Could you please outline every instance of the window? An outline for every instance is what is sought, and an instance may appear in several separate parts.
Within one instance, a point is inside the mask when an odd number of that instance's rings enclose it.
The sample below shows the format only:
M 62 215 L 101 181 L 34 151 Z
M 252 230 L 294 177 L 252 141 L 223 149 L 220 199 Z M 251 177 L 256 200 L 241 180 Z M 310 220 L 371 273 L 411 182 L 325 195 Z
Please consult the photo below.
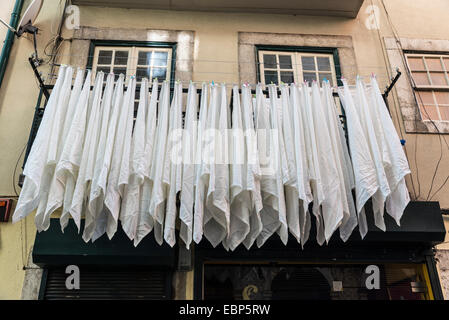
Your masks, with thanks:
M 275 51 L 259 50 L 259 65 L 262 84 L 271 84 L 269 83 L 279 84 L 279 82 L 289 83 L 296 82 L 311 81 L 315 80 L 321 82 L 325 79 L 329 80 L 332 85 L 336 85 L 337 79 L 335 69 L 335 64 L 333 54 L 327 53 L 290 52 L 288 51 Z
M 93 78 L 97 72 L 102 71 L 107 74 L 111 72 L 115 74 L 116 81 L 121 73 L 125 75 L 125 84 L 129 80 L 130 76 L 136 76 L 138 86 L 142 79 L 146 78 L 151 81 L 156 78 L 160 81 L 167 80 L 171 80 L 172 68 L 173 46 L 169 44 L 160 47 L 158 46 L 126 46 L 116 44 L 116 46 L 106 45 L 95 45 L 93 52 L 93 59 L 91 62 Z M 136 90 L 134 115 L 136 118 L 140 93 Z
M 144 78 L 151 80 L 158 78 L 159 81 L 165 80 L 170 80 L 172 55 L 172 48 L 140 47 L 129 47 L 95 46 L 92 68 L 93 75 L 100 70 L 106 73 L 114 72 L 117 79 L 120 73 L 125 75 L 128 80 L 130 76 L 135 75 L 139 83 Z
M 423 120 L 449 121 L 449 55 L 425 54 L 406 54 L 409 69 L 411 72 L 414 84 L 414 88 L 421 114 Z

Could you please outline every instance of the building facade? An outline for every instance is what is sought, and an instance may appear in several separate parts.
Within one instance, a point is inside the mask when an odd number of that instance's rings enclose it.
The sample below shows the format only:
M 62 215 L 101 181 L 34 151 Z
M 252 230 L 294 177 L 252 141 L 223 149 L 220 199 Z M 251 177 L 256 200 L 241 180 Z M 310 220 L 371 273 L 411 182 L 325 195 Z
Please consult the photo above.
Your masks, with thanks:
M 148 242 L 131 258 L 120 255 L 127 250 L 109 253 L 114 256 L 108 263 L 99 252 L 108 250 L 107 240 L 91 247 L 75 242 L 83 239 L 78 235 L 70 236 L 70 230 L 62 236 L 58 228 L 36 235 L 32 214 L 18 223 L 0 222 L 0 299 L 32 299 L 57 297 L 59 281 L 63 276 L 62 266 L 69 264 L 85 265 L 85 276 L 96 277 L 103 268 L 134 281 L 130 273 L 153 279 L 147 286 L 161 288 L 154 296 L 179 299 L 224 298 L 310 298 L 310 286 L 316 289 L 314 298 L 353 299 L 436 298 L 449 297 L 449 246 L 437 234 L 439 219 L 448 220 L 444 214 L 449 208 L 449 93 L 449 21 L 445 18 L 449 5 L 446 0 L 423 1 L 387 0 L 315 1 L 277 1 L 275 9 L 269 1 L 215 1 L 201 2 L 184 0 L 172 1 L 167 5 L 160 1 L 46 0 L 34 25 L 38 27 L 37 47 L 42 63 L 36 68 L 46 84 L 52 84 L 60 64 L 150 78 L 237 83 L 273 83 L 329 79 L 337 86 L 342 76 L 353 83 L 357 75 L 367 77 L 375 72 L 381 88 L 390 85 L 398 69 L 403 73 L 387 97 L 390 112 L 400 137 L 405 141 L 405 148 L 412 172 L 406 179 L 413 203 L 406 212 L 402 229 L 392 229 L 384 233 L 372 230 L 373 237 L 366 242 L 353 240 L 346 245 L 302 251 L 298 246 L 281 251 L 275 242 L 262 251 L 229 255 L 204 244 L 187 251 L 179 248 L 158 251 Z M 20 191 L 18 184 L 37 108 L 46 103 L 28 58 L 34 51 L 31 37 L 25 35 L 14 41 L 0 92 L 0 168 L 0 198 L 16 199 Z M 380 265 L 387 290 L 375 294 L 361 289 L 363 270 L 370 264 Z M 428 222 L 432 225 L 413 229 L 414 225 Z M 15 0 L 1 5 L 6 7 L 13 8 Z M 24 1 L 22 13 L 31 1 Z M 87 255 L 91 260 L 73 258 Z M 414 214 L 424 219 L 414 222 Z M 315 280 L 305 284 L 304 277 Z M 437 267 L 431 271 L 434 258 Z M 343 291 L 337 288 L 343 281 Z M 123 262 L 135 259 L 134 263 Z

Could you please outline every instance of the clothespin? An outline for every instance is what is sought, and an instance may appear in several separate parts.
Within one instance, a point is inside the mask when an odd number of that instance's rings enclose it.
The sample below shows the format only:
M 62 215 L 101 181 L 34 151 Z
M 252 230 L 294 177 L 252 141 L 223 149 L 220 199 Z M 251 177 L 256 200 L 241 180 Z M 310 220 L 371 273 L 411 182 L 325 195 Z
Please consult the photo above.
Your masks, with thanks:
M 214 81 L 212 79 L 212 86 L 214 86 Z

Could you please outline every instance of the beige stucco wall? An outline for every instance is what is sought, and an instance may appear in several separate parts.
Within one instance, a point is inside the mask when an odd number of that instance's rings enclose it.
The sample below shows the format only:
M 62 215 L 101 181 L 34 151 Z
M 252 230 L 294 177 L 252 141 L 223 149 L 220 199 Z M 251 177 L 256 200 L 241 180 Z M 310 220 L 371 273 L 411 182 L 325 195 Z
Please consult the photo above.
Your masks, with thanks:
M 5 22 L 9 23 L 10 21 L 11 14 L 14 6 L 15 1 L 13 0 L 4 0 L 0 2 L 0 18 L 2 18 Z M 5 39 L 6 35 L 8 29 L 2 25 L 0 25 L 0 47 L 2 47 Z
M 357 73 L 368 77 L 373 71 L 377 74 L 381 87 L 386 85 L 396 65 L 391 64 L 385 51 L 383 38 L 393 36 L 379 0 L 372 0 L 380 9 L 380 30 L 368 30 L 365 24 L 368 14 L 366 10 L 371 1 L 366 1 L 356 19 L 325 17 L 232 13 L 180 12 L 87 7 L 81 7 L 81 26 L 97 28 L 133 29 L 146 30 L 150 40 L 153 30 L 164 30 L 193 31 L 192 80 L 238 83 L 241 78 L 239 63 L 239 33 L 261 33 L 310 35 L 344 36 L 352 39 L 352 49 L 355 54 L 355 64 L 343 70 L 343 75 L 352 80 L 349 76 Z M 19 158 L 19 168 L 16 177 L 12 176 L 20 154 L 27 141 L 38 93 L 36 81 L 27 60 L 33 49 L 31 40 L 21 39 L 15 42 L 3 86 L 0 90 L 0 150 L 8 150 L 0 154 L 0 196 L 14 196 L 13 179 L 16 184 L 22 162 Z M 449 39 L 449 21 L 446 17 L 449 4 L 446 0 L 434 0 L 431 5 L 425 0 L 385 0 L 391 18 L 401 37 L 424 39 Z M 415 199 L 426 200 L 434 170 L 440 155 L 440 141 L 438 135 L 406 133 L 398 103 L 398 96 L 395 90 L 389 99 L 394 123 L 407 141 L 406 148 L 413 174 L 414 188 L 418 191 L 417 166 L 419 170 L 420 195 L 418 199 L 408 178 L 408 187 Z M 24 274 L 22 269 L 21 248 L 25 246 L 22 225 L 9 223 L 0 225 L 0 299 L 20 297 Z M 45 1 L 42 11 L 36 23 L 41 29 L 38 46 L 41 53 L 56 27 L 60 14 L 53 1 Z M 440 167 L 434 183 L 434 191 L 440 186 L 449 172 L 449 150 L 444 149 Z M 66 41 L 60 51 L 59 63 L 70 63 L 80 52 L 72 48 L 70 42 Z M 439 201 L 442 207 L 449 208 L 449 184 L 433 200 Z M 35 232 L 31 216 L 27 220 L 27 251 L 31 245 Z M 73 36 L 73 30 L 64 30 L 63 37 L 69 39 Z M 49 71 L 48 65 L 39 69 L 45 77 Z M 407 81 L 404 75 L 400 81 Z

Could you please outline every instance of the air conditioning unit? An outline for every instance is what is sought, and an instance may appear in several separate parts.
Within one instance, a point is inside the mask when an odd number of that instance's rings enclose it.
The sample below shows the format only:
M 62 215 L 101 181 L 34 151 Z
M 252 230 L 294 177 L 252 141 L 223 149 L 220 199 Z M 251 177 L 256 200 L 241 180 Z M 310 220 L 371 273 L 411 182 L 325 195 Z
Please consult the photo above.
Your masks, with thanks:
M 11 210 L 12 204 L 13 199 L 4 198 L 0 198 L 0 222 L 8 222 L 10 217 Z

